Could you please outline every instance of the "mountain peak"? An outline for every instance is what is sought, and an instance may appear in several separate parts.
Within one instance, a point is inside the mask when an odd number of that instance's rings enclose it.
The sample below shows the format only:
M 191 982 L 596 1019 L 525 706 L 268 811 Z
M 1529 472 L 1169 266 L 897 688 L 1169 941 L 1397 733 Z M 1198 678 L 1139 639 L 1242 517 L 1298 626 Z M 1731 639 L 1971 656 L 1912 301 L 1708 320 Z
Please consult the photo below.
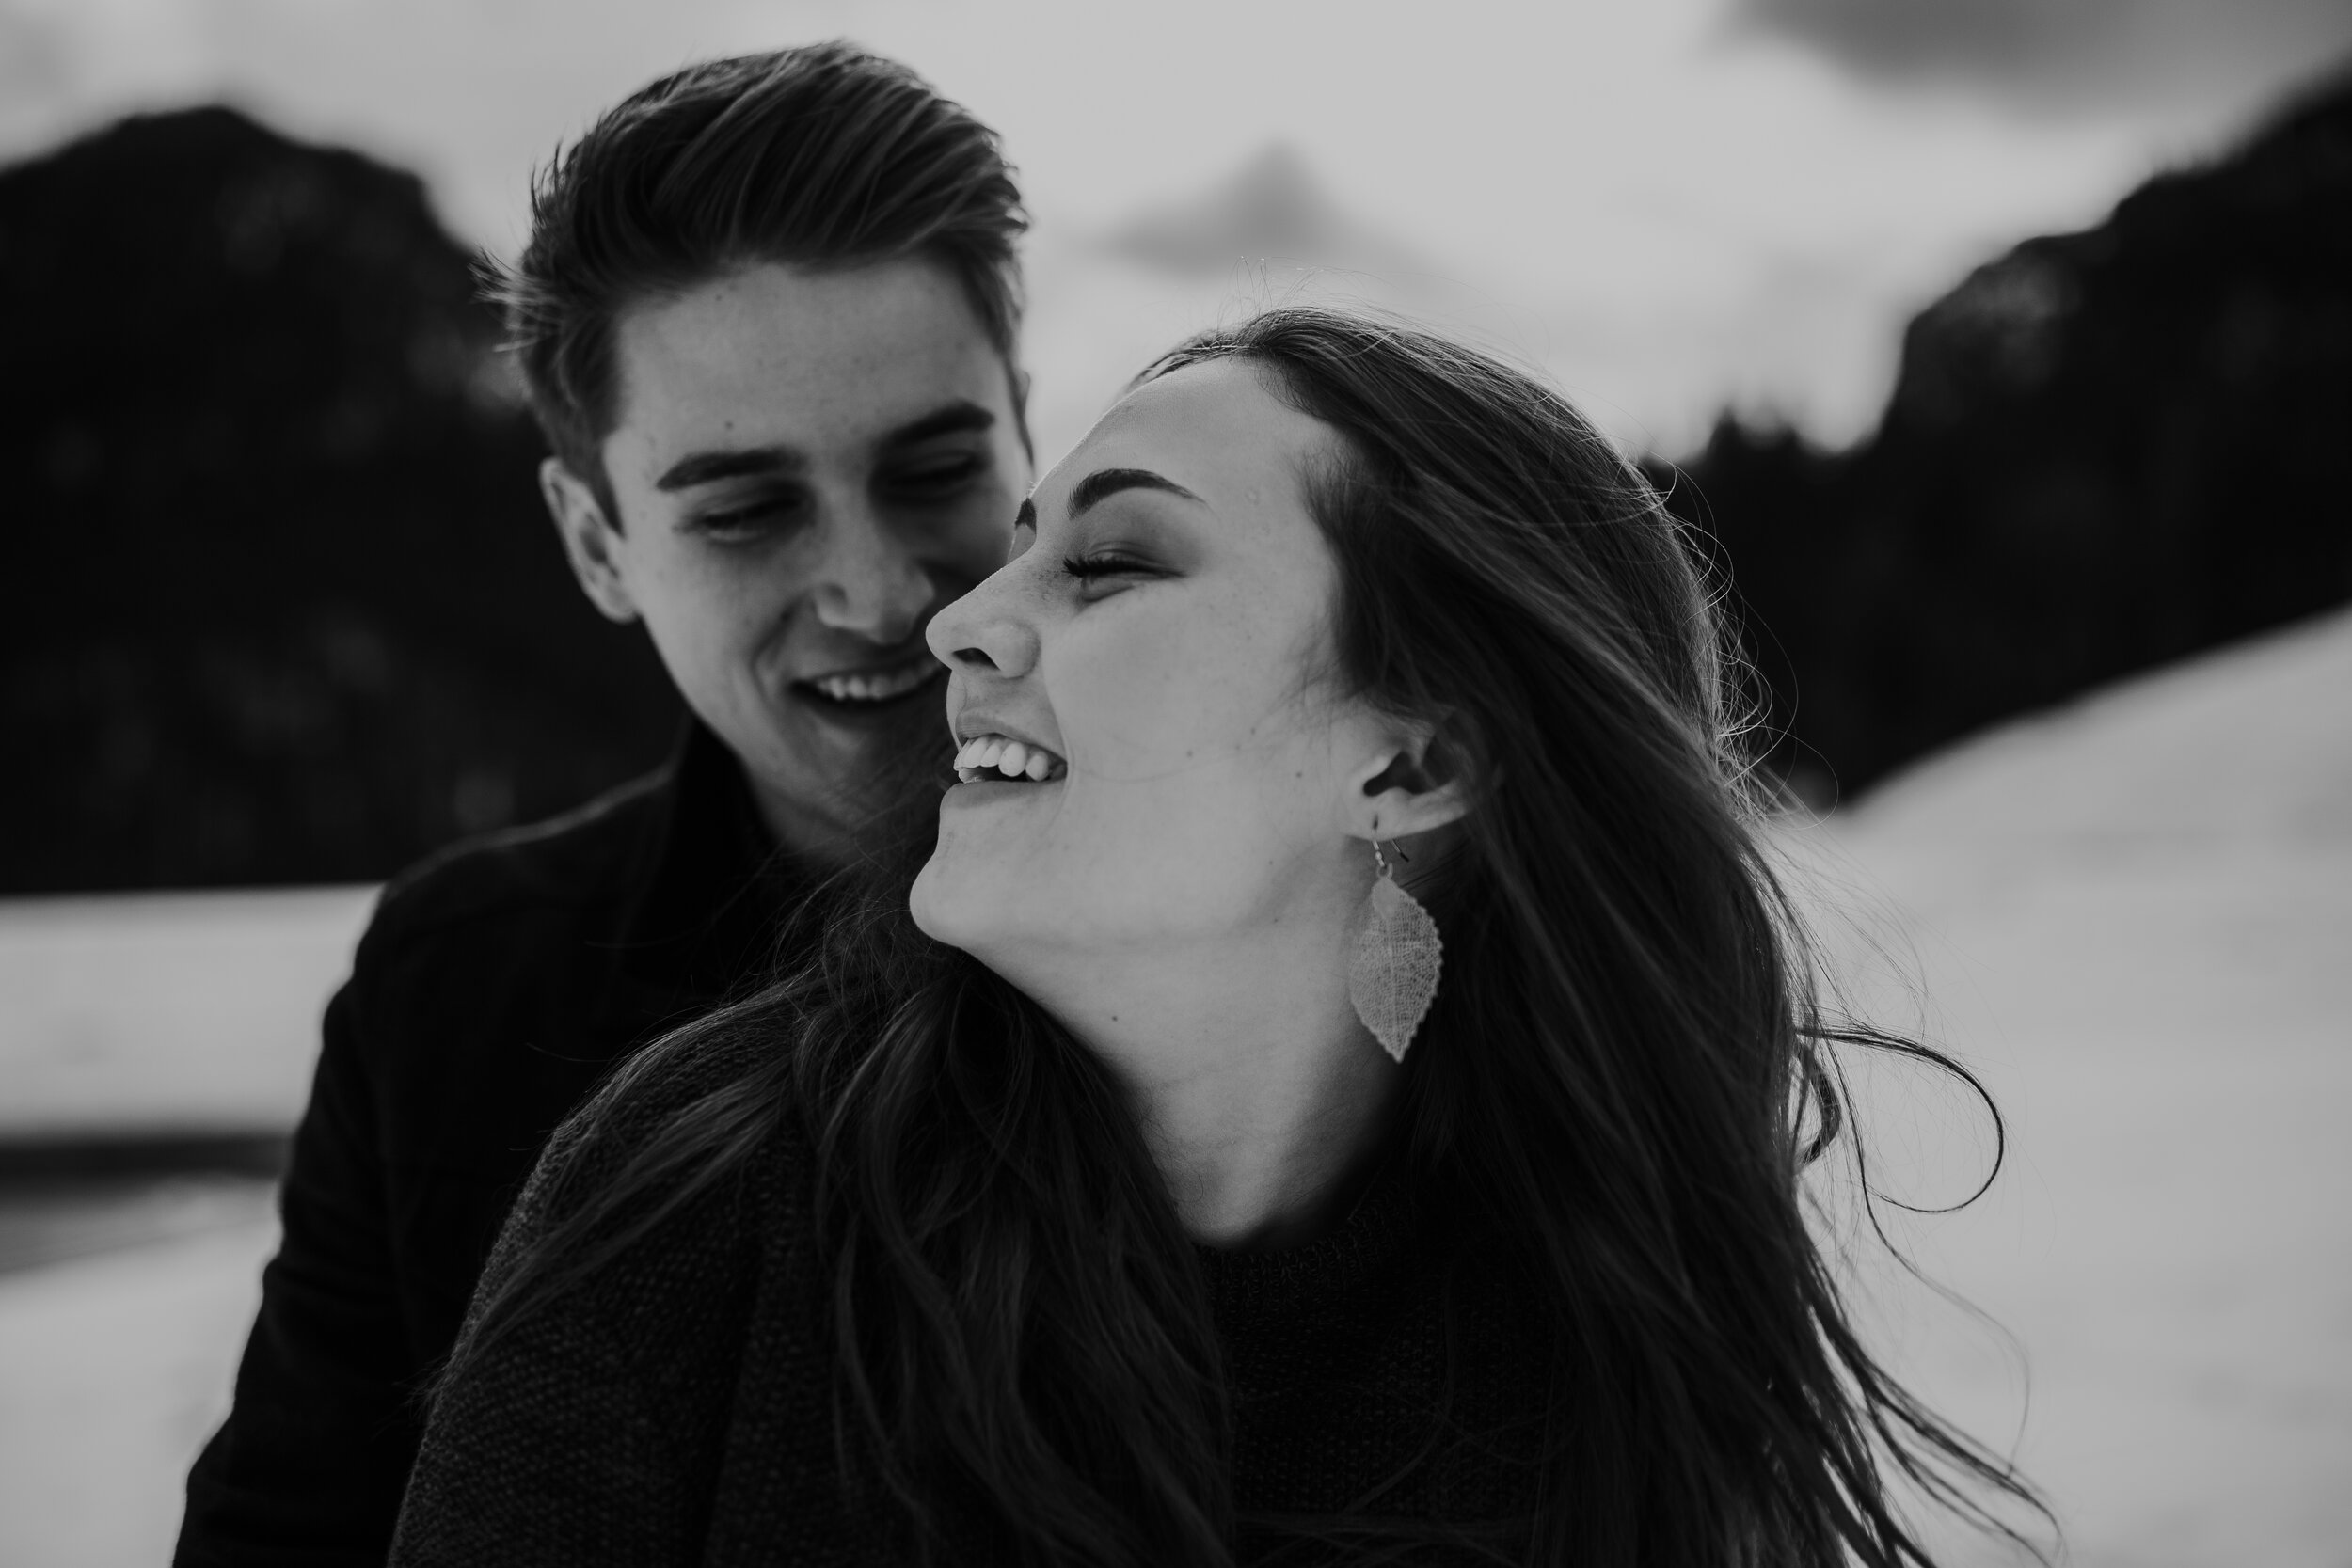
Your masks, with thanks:
M 1303 154 L 1288 143 L 1278 140 L 1263 147 L 1202 196 L 1144 213 L 1116 232 L 1110 241 L 1113 249 L 1164 270 L 1189 275 L 1224 273 L 1238 261 L 1270 260 L 1305 265 L 1389 274 L 1418 272 L 1423 267 L 1404 246 L 1343 212 L 1328 196 Z

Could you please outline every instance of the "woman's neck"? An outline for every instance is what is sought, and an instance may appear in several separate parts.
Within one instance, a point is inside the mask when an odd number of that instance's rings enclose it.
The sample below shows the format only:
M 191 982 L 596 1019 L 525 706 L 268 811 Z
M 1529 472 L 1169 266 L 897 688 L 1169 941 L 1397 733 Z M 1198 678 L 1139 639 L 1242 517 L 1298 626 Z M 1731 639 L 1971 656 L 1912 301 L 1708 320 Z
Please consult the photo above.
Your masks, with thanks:
M 1389 1124 L 1401 1074 L 1357 1019 L 1345 988 L 1344 932 L 1264 933 L 1203 953 L 1087 958 L 1057 976 L 1025 977 L 1020 983 L 1111 1066 L 1134 1097 L 1143 1129 L 1187 1233 L 1205 1245 L 1257 1249 L 1304 1243 L 1335 1223 Z

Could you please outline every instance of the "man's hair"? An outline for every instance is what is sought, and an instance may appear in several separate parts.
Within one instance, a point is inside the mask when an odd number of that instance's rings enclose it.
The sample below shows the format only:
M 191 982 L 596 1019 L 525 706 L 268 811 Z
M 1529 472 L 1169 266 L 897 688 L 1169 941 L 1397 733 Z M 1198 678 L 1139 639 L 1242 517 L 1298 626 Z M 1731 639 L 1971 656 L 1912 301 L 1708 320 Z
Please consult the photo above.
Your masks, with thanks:
M 598 452 L 619 412 L 614 325 L 624 309 L 763 261 L 831 269 L 919 256 L 939 262 L 957 278 L 990 339 L 1010 366 L 1021 309 L 1016 242 L 1027 225 L 1017 186 L 993 131 L 904 66 L 840 41 L 701 63 L 652 83 L 609 111 L 533 179 L 532 238 L 498 291 L 535 413 L 556 456 L 595 488 L 612 524 L 620 526 Z

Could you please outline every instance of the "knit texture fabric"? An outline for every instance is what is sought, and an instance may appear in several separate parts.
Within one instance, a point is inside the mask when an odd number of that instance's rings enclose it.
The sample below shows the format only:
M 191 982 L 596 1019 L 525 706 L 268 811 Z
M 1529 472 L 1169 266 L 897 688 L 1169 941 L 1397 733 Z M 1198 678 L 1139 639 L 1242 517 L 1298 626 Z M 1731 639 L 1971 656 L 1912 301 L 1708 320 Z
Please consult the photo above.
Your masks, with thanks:
M 807 1235 L 805 1145 L 780 1135 L 761 1161 L 681 1210 L 616 1264 L 555 1301 L 465 1367 L 435 1406 L 401 1517 L 394 1565 L 897 1563 L 898 1525 L 842 1465 L 834 1439 L 825 1290 Z M 1393 1172 L 1377 1179 L 1336 1230 L 1307 1245 L 1263 1253 L 1200 1251 L 1234 1415 L 1233 1477 L 1240 1561 L 1290 1564 L 1365 1561 L 1363 1531 L 1414 1541 L 1398 1561 L 1489 1562 L 1519 1559 L 1534 1509 L 1550 1355 L 1534 1296 L 1501 1259 L 1462 1240 Z M 656 1076 L 588 1127 L 579 1117 L 559 1133 L 512 1215 L 485 1275 L 485 1290 L 510 1271 L 518 1247 L 551 1221 L 548 1172 L 569 1163 L 593 1181 L 645 1128 L 741 1072 L 743 1045 L 727 1045 Z M 976 1531 L 967 1561 L 997 1560 Z

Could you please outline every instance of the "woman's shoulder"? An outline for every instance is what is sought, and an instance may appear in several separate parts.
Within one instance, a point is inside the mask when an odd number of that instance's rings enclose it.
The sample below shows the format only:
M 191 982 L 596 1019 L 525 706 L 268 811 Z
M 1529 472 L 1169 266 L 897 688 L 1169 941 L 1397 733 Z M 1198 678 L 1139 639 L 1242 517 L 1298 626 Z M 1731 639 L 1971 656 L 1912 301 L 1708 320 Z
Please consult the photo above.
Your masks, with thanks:
M 626 1060 L 550 1137 L 533 1184 L 553 1177 L 585 1196 L 615 1185 L 660 1187 L 703 1175 L 713 1163 L 736 1175 L 803 1164 L 807 1141 L 799 1117 L 788 1115 L 785 1040 L 770 1022 L 745 1009 L 731 1009 L 675 1032 Z
M 628 1062 L 553 1134 L 512 1210 L 484 1278 L 493 1288 L 532 1255 L 580 1264 L 591 1295 L 632 1297 L 665 1287 L 707 1291 L 723 1278 L 740 1278 L 774 1260 L 761 1257 L 776 1241 L 804 1232 L 809 1147 L 802 1118 L 790 1112 L 782 1035 L 756 1018 L 722 1015 L 660 1040 Z
M 731 1006 L 688 1023 L 626 1057 L 581 1107 L 580 1113 L 614 1131 L 643 1131 L 661 1123 L 715 1096 L 730 1094 L 776 1074 L 784 1053 L 781 1026 L 754 1005 Z
M 560 1129 L 508 1218 L 434 1407 L 404 1518 L 399 1562 L 682 1560 L 704 1528 L 724 1460 L 730 1412 L 748 1375 L 774 1376 L 770 1342 L 818 1343 L 802 1322 L 810 1294 L 802 1240 L 778 1252 L 778 1237 L 806 1234 L 789 1169 L 797 1117 L 780 1114 L 772 1053 L 784 1047 L 757 1030 L 689 1030 L 651 1048 Z M 787 1365 L 794 1387 L 819 1386 L 815 1370 Z

